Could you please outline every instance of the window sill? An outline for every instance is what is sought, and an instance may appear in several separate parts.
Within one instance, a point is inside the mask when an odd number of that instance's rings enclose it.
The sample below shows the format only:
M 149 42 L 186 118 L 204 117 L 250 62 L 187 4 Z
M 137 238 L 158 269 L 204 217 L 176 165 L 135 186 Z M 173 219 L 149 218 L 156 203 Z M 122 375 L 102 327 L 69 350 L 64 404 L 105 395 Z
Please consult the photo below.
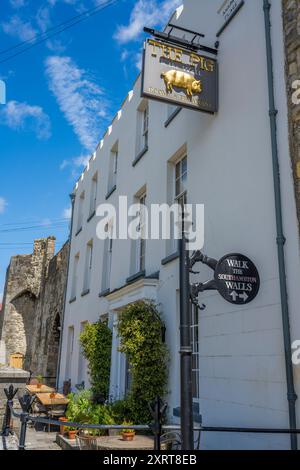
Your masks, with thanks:
M 173 120 L 179 113 L 182 109 L 181 107 L 177 107 L 174 111 L 168 118 L 165 122 L 164 126 L 165 126 L 166 129 Z
M 132 166 L 135 167 L 136 165 L 148 150 L 148 146 L 146 146 L 143 150 L 139 152 L 139 153 L 135 158 L 132 163 Z
M 196 408 L 198 408 L 198 406 L 193 405 L 193 421 L 198 424 L 202 424 L 202 416 L 197 410 L 196 412 Z M 180 418 L 181 416 L 181 408 L 179 407 L 173 409 L 173 416 L 176 417 Z
M 74 303 L 76 300 L 76 296 L 74 297 L 69 300 L 69 304 Z
M 175 260 L 179 258 L 180 254 L 179 251 L 177 251 L 163 259 L 161 262 L 162 265 L 166 265 Z
M 110 292 L 110 291 L 109 287 L 108 289 L 106 289 L 100 292 L 98 296 L 99 296 L 99 298 L 107 296 Z
M 86 290 L 81 293 L 81 297 L 83 297 L 89 294 L 90 293 L 90 289 L 88 289 Z
M 87 224 L 91 219 L 92 221 L 92 218 L 96 215 L 96 211 L 94 210 L 89 216 L 87 220 Z
M 116 185 L 114 185 L 107 193 L 105 197 L 106 200 L 113 194 L 116 189 Z
M 82 225 L 77 231 L 75 234 L 75 237 L 79 235 L 83 228 Z
M 145 277 L 146 272 L 144 271 L 146 270 L 143 270 L 131 276 L 126 279 L 126 283 L 130 283 L 143 277 Z

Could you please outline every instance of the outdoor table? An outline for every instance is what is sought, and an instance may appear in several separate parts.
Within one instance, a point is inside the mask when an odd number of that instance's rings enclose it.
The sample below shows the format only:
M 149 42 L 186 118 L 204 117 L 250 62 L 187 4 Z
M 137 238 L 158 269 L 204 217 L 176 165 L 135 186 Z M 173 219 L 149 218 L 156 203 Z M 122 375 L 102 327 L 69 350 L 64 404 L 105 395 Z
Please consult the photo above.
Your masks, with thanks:
M 98 450 L 154 450 L 154 438 L 150 436 L 136 435 L 133 441 L 124 441 L 121 435 L 116 436 L 106 436 L 97 438 L 97 446 Z M 165 447 L 162 445 L 162 449 Z
M 62 405 L 66 405 L 69 403 L 69 399 L 67 399 L 64 395 L 57 393 L 55 393 L 55 397 L 51 398 L 49 393 L 36 393 L 36 397 L 39 402 L 45 407 L 50 406 Z
M 44 385 L 40 386 L 42 387 L 37 387 L 37 385 L 27 385 L 26 388 L 27 391 L 32 395 L 43 393 L 48 393 L 55 392 L 55 389 L 51 387 Z

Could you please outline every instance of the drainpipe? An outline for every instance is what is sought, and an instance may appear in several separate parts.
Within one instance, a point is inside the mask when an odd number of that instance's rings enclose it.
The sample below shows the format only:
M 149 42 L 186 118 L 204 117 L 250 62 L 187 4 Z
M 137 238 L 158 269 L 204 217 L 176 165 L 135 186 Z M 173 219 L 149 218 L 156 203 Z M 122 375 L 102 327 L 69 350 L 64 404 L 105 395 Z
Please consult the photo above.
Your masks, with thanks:
M 69 278 L 69 271 L 71 252 L 71 244 L 73 228 L 74 212 L 75 196 L 74 192 L 70 194 L 71 204 L 71 219 L 69 237 L 68 242 L 69 240 L 69 249 L 67 265 L 67 276 L 65 288 L 64 300 L 62 317 L 61 324 L 60 338 L 59 347 L 58 358 L 56 383 L 56 387 L 58 390 L 59 386 L 59 380 L 61 361 L 63 334 L 64 322 L 66 305 L 67 301 L 67 290 Z
M 294 386 L 293 369 L 292 362 L 289 312 L 287 290 L 284 247 L 286 240 L 283 231 L 282 209 L 280 181 L 280 174 L 277 139 L 277 116 L 278 112 L 275 106 L 273 66 L 273 62 L 271 32 L 271 20 L 270 13 L 271 5 L 269 0 L 263 0 L 263 5 L 265 25 L 267 62 L 269 103 L 270 128 L 271 134 L 273 173 L 275 201 L 277 236 L 277 250 L 279 271 L 283 333 L 286 371 L 287 391 L 287 396 L 289 412 L 289 421 L 290 429 L 297 429 L 295 403 L 297 399 Z M 291 450 L 297 450 L 297 434 L 291 434 Z

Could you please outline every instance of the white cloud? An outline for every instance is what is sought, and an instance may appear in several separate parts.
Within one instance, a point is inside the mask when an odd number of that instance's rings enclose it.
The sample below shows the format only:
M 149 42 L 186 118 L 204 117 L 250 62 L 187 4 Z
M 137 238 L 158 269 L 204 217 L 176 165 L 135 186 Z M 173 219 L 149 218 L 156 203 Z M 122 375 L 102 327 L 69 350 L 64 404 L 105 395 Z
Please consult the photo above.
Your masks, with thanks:
M 20 40 L 24 41 L 29 40 L 34 38 L 37 32 L 33 27 L 30 22 L 24 22 L 18 15 L 13 15 L 8 22 L 2 22 L 1 26 L 4 32 L 9 35 L 14 37 L 18 37 Z
M 157 0 L 138 0 L 135 4 L 130 16 L 129 23 L 128 25 L 119 26 L 115 34 L 115 39 L 121 43 L 127 43 L 139 39 L 144 26 L 152 27 L 155 26 L 163 26 L 177 7 L 181 4 L 183 0 L 164 0 L 160 2 Z
M 4 213 L 5 210 L 7 205 L 7 201 L 2 197 L 0 197 L 0 214 Z
M 83 166 L 85 167 L 90 159 L 90 155 L 84 156 L 82 155 L 73 159 L 73 162 L 76 167 L 80 167 Z
M 67 219 L 71 219 L 72 211 L 71 207 L 67 207 L 69 208 L 65 208 L 62 215 L 63 215 L 63 218 Z
M 38 9 L 36 16 L 36 20 L 37 24 L 42 32 L 45 32 L 51 25 L 50 13 L 49 8 L 48 8 L 44 6 Z
M 51 125 L 49 117 L 40 106 L 34 106 L 30 105 L 25 102 L 9 101 L 6 105 L 0 112 L 0 124 L 6 125 L 10 128 L 16 130 L 29 129 L 36 133 L 37 138 L 42 140 L 50 138 L 51 134 Z
M 59 167 L 61 171 L 65 169 L 66 167 L 70 165 L 70 162 L 67 160 L 63 160 Z
M 86 71 L 79 68 L 70 57 L 64 56 L 50 56 L 45 60 L 46 69 L 46 73 L 49 83 L 49 87 L 56 98 L 58 104 L 68 123 L 72 126 L 74 131 L 84 148 L 90 151 L 94 150 L 99 138 L 100 131 L 103 123 L 102 119 L 106 116 L 108 105 L 102 89 L 91 80 Z

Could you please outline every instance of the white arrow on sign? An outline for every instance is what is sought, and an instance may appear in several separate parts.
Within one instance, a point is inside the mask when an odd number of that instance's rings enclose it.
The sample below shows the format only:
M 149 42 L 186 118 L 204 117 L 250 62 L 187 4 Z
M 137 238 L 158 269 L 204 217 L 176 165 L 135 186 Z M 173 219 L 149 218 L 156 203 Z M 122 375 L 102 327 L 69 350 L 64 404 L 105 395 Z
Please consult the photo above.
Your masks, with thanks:
M 245 300 L 244 301 L 245 303 L 248 298 L 248 296 L 245 291 L 243 294 L 239 294 L 239 297 Z
M 232 296 L 234 303 L 239 295 L 234 291 L 230 293 L 231 298 Z

